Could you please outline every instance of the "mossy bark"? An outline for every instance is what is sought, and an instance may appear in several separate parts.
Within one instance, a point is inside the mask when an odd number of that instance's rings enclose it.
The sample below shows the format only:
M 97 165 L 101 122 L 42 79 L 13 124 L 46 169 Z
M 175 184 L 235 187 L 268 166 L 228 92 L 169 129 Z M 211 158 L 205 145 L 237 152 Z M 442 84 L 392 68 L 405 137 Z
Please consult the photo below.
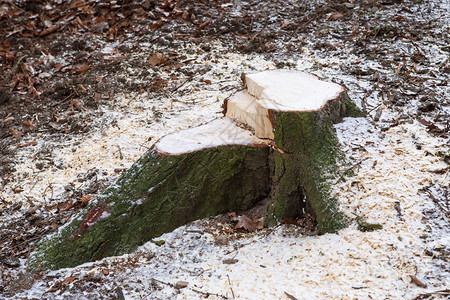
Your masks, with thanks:
M 119 255 L 130 252 L 151 239 L 194 220 L 234 210 L 244 210 L 270 194 L 269 157 L 269 147 L 223 146 L 174 156 L 162 156 L 151 149 L 120 178 L 118 182 L 106 190 L 75 220 L 52 236 L 39 243 L 36 250 L 28 261 L 28 265 L 33 269 L 44 268 L 57 269 L 63 267 L 71 267 L 108 256 Z
M 337 166 L 344 157 L 341 152 L 338 140 L 333 130 L 332 125 L 340 120 L 346 113 L 346 103 L 347 97 L 344 92 L 340 97 L 330 102 L 321 110 L 308 112 L 273 112 L 275 144 L 286 153 L 282 154 L 277 152 L 273 152 L 273 189 L 271 195 L 272 203 L 269 207 L 265 225 L 270 226 L 277 224 L 284 218 L 298 217 L 308 213 L 315 216 L 318 224 L 319 233 L 335 232 L 347 225 L 345 217 L 339 212 L 337 199 L 333 197 L 331 189 L 332 180 L 336 178 Z

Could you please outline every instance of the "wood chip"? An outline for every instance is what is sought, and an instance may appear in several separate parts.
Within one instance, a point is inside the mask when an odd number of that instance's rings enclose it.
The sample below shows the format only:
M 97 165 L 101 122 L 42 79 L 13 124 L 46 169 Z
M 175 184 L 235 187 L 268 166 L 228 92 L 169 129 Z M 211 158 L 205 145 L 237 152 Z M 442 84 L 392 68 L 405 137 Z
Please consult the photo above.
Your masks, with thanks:
M 421 280 L 414 275 L 410 275 L 411 281 L 415 284 L 420 287 L 425 288 L 427 287 L 427 284 L 426 284 Z

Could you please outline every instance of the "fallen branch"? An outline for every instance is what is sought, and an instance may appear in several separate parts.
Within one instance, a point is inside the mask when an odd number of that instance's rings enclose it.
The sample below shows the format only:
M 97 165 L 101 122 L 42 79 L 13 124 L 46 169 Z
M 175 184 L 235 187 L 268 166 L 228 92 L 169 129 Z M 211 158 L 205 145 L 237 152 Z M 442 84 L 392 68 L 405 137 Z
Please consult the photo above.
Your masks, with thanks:
M 436 296 L 450 296 L 450 289 L 443 289 L 445 290 L 441 290 L 428 293 L 423 293 L 416 296 L 413 300 L 428 299 L 429 297 Z

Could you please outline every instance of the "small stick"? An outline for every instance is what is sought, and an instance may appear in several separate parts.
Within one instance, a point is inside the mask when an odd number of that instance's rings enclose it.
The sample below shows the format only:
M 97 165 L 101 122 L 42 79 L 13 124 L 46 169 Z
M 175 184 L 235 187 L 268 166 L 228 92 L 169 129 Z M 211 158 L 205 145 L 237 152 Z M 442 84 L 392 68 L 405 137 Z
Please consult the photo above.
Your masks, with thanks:
M 231 286 L 231 283 L 229 275 L 227 273 L 228 282 L 230 286 L 230 289 L 232 293 L 233 298 L 235 298 L 234 292 Z
M 51 186 L 51 182 L 45 189 L 43 193 L 43 197 L 45 206 L 47 206 L 47 203 L 45 195 L 46 195 L 47 189 L 50 189 L 51 193 L 51 197 L 50 199 L 54 198 L 53 197 L 53 187 Z
M 122 153 L 120 145 L 117 144 L 116 146 L 118 147 L 119 153 L 119 157 L 122 161 L 124 158 L 124 157 Z
M 413 41 L 411 37 L 406 35 L 402 35 L 402 37 L 407 38 L 414 46 L 418 51 L 418 52 L 424 56 L 425 56 L 426 52 L 425 50 L 420 47 Z
M 172 93 L 176 91 L 183 86 L 188 82 L 192 80 L 192 77 L 191 77 L 187 79 L 179 85 L 177 86 L 171 91 Z
M 9 81 L 12 77 L 14 73 L 15 73 L 18 66 L 23 59 L 27 57 L 27 55 L 22 55 L 24 56 L 21 56 L 15 64 L 8 77 L 7 81 Z

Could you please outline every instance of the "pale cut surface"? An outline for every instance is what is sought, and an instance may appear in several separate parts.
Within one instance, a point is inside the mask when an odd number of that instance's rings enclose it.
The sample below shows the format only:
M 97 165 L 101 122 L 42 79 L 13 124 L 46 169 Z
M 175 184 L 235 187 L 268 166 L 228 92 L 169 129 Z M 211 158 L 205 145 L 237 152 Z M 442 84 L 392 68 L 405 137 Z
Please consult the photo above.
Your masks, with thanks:
M 228 145 L 264 145 L 264 142 L 256 137 L 249 131 L 239 127 L 228 118 L 220 118 L 201 126 L 180 131 L 163 137 L 156 143 L 155 148 L 156 152 L 172 155 L 177 155 L 214 147 Z
M 264 139 L 273 139 L 274 137 L 272 121 L 270 115 L 270 111 L 295 111 L 299 112 L 320 110 L 329 101 L 338 98 L 345 89 L 340 85 L 319 80 L 315 75 L 300 72 L 284 70 L 276 70 L 272 71 L 266 71 L 248 75 L 245 78 L 248 91 L 238 92 L 229 99 L 227 103 L 227 108 L 226 117 L 230 118 L 237 122 L 250 126 L 254 130 L 256 137 Z
M 245 124 L 253 128 L 257 137 L 264 138 L 273 139 L 274 137 L 272 124 L 269 117 L 269 112 L 267 108 L 263 106 L 261 102 L 251 95 L 246 91 L 242 91 L 235 94 L 227 101 L 227 108 L 226 117 L 233 119 L 237 122 Z
M 284 70 L 275 70 L 273 71 L 266 71 L 253 74 L 249 74 L 245 76 L 248 92 L 259 100 L 265 108 L 281 111 L 308 111 L 319 110 L 330 100 L 337 98 L 345 89 L 340 85 L 319 80 L 315 75 L 300 72 Z

